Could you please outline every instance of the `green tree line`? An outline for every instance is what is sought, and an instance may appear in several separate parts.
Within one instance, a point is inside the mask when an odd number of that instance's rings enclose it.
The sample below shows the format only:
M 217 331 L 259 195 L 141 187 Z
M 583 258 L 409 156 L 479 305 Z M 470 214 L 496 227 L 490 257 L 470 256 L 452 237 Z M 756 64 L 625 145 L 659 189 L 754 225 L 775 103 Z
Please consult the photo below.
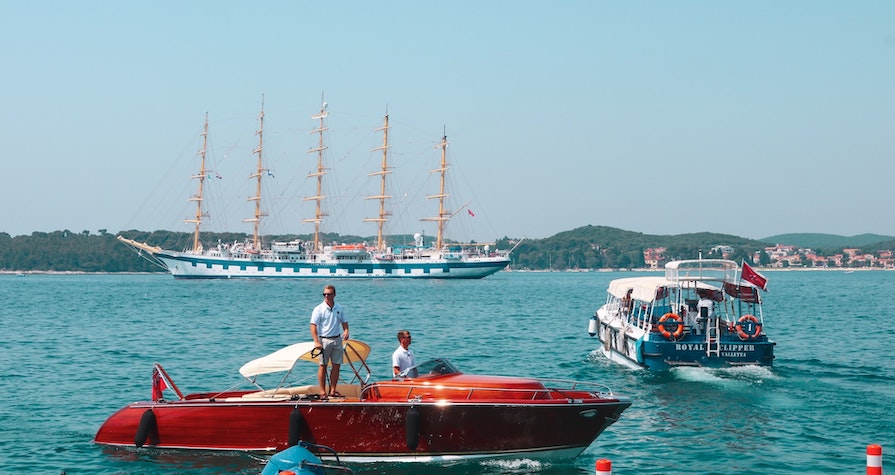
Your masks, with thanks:
M 602 226 L 587 226 L 560 233 L 548 238 L 523 241 L 512 254 L 512 267 L 520 269 L 543 270 L 618 268 L 645 268 L 644 251 L 651 248 L 665 248 L 665 256 L 668 260 L 697 258 L 700 254 L 705 258 L 721 258 L 711 250 L 720 245 L 733 247 L 733 253 L 726 258 L 738 261 L 744 259 L 752 264 L 754 252 L 759 252 L 766 262 L 767 258 L 763 251 L 767 244 L 759 241 L 729 235 L 710 233 L 698 233 L 667 236 L 651 235 Z M 507 249 L 513 240 L 505 238 L 498 241 L 498 248 Z

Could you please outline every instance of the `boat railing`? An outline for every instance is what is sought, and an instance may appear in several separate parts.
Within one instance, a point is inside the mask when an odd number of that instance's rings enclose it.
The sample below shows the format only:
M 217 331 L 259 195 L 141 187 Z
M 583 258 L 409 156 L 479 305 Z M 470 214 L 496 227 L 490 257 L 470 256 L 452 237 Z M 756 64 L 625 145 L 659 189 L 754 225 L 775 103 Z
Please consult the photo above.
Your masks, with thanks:
M 560 379 L 548 378 L 537 378 L 549 391 L 561 391 L 565 390 L 574 391 L 584 391 L 608 395 L 614 395 L 614 393 L 609 386 L 599 383 Z M 554 385 L 565 385 L 570 386 L 567 388 L 559 388 Z
M 544 388 L 513 388 L 458 385 L 442 384 L 428 379 L 417 384 L 407 385 L 408 379 L 403 382 L 377 382 L 364 387 L 361 393 L 361 399 L 374 397 L 379 399 L 384 389 L 391 393 L 395 390 L 401 390 L 406 391 L 405 398 L 410 400 L 433 396 L 433 392 L 439 395 L 449 396 L 452 398 L 470 400 L 487 398 L 500 399 L 504 396 L 508 399 L 517 399 L 540 400 L 557 399 L 556 394 L 562 395 L 565 399 L 580 399 L 582 392 L 588 393 L 592 397 L 612 397 L 614 394 L 610 387 L 597 383 L 585 382 L 557 379 L 535 379 L 543 384 Z

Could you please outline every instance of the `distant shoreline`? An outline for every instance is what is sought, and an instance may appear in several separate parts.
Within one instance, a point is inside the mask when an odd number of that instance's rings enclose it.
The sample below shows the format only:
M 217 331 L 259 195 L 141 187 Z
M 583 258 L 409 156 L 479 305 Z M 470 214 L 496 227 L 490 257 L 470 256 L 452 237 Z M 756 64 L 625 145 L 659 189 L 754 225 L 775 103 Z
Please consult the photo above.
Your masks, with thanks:
M 526 273 L 544 273 L 551 272 L 574 273 L 590 273 L 594 272 L 607 273 L 634 272 L 664 272 L 664 269 L 637 268 L 621 269 L 602 268 L 600 269 L 578 269 L 556 270 L 541 269 L 535 270 L 506 270 L 501 272 Z M 849 268 L 845 267 L 823 268 L 788 268 L 766 267 L 754 267 L 754 269 L 763 272 L 785 272 L 796 271 L 796 272 L 807 271 L 838 272 L 861 271 L 890 271 L 895 269 L 891 268 Z
M 1 270 L 0 275 L 24 276 L 33 275 L 170 275 L 165 271 L 155 272 L 97 272 L 75 271 L 13 271 Z M 632 269 L 617 269 L 603 268 L 601 269 L 584 269 L 550 270 L 545 269 L 533 270 L 506 270 L 501 272 L 518 273 L 612 273 L 635 272 L 665 272 L 661 269 L 638 268 Z M 895 269 L 889 268 L 787 268 L 765 267 L 758 267 L 754 269 L 764 272 L 813 272 L 817 271 L 824 272 L 845 272 L 856 271 L 860 272 L 875 271 L 891 271 Z
M 98 272 L 76 271 L 11 271 L 1 270 L 0 275 L 12 275 L 16 276 L 39 275 L 160 275 L 169 274 L 166 272 Z

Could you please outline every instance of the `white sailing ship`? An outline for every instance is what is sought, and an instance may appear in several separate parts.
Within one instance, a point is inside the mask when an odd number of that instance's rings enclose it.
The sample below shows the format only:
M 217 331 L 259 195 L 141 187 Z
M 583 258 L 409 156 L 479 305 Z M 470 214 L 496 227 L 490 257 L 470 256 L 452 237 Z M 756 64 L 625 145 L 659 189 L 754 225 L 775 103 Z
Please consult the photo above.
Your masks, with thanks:
M 446 243 L 444 236 L 445 224 L 458 213 L 445 209 L 445 179 L 448 168 L 446 159 L 447 139 L 446 134 L 437 146 L 441 151 L 441 165 L 432 171 L 441 175 L 439 193 L 427 197 L 438 201 L 438 214 L 422 221 L 434 221 L 438 227 L 434 242 L 427 245 L 422 235 L 415 233 L 413 246 L 388 246 L 384 230 L 390 214 L 387 210 L 386 178 L 390 171 L 388 160 L 388 114 L 381 129 L 383 133 L 383 145 L 373 150 L 382 152 L 381 169 L 370 174 L 380 178 L 380 194 L 366 197 L 379 201 L 379 215 L 363 221 L 379 223 L 376 244 L 324 244 L 321 240 L 321 225 L 326 215 L 323 210 L 323 181 L 326 174 L 324 159 L 327 110 L 325 102 L 317 115 L 311 116 L 318 126 L 310 133 L 318 135 L 318 145 L 308 151 L 317 155 L 317 168 L 307 176 L 316 180 L 316 194 L 304 199 L 315 202 L 315 216 L 302 221 L 314 224 L 313 239 L 274 242 L 267 246 L 262 241 L 260 226 L 264 214 L 261 207 L 262 180 L 266 170 L 262 161 L 264 113 L 263 109 L 259 115 L 258 146 L 252 154 L 257 155 L 257 168 L 250 176 L 256 183 L 256 194 L 248 199 L 254 202 L 254 216 L 243 221 L 253 223 L 254 231 L 251 239 L 242 242 L 222 243 L 206 248 L 200 240 L 200 227 L 206 215 L 203 209 L 203 193 L 208 171 L 205 165 L 208 129 L 207 115 L 202 135 L 200 170 L 192 178 L 198 180 L 198 191 L 190 200 L 196 203 L 196 215 L 184 221 L 194 225 L 192 248 L 182 251 L 170 250 L 118 236 L 118 240 L 170 272 L 176 278 L 290 278 L 315 277 L 476 279 L 496 273 L 508 265 L 510 251 L 492 250 L 491 245 Z

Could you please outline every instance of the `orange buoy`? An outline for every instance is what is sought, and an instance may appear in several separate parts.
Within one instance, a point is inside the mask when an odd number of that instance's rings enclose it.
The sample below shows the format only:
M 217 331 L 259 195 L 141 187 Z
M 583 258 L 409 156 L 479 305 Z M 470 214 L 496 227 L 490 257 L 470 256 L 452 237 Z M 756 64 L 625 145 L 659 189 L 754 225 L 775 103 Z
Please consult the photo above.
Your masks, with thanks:
M 735 329 L 739 337 L 743 340 L 747 340 L 754 339 L 761 335 L 761 331 L 762 329 L 761 325 L 756 317 L 752 315 L 744 315 L 739 318 Z M 743 322 L 747 322 L 745 321 L 750 321 L 754 323 L 754 332 L 750 334 L 743 330 Z
M 882 448 L 880 445 L 872 444 L 867 446 L 866 452 L 867 456 L 866 475 L 882 475 Z
M 678 315 L 670 312 L 662 316 L 659 320 L 658 330 L 664 338 L 671 340 L 676 340 L 682 336 L 684 331 L 683 319 Z M 671 332 L 665 328 L 664 322 L 673 320 L 677 325 L 675 332 Z

